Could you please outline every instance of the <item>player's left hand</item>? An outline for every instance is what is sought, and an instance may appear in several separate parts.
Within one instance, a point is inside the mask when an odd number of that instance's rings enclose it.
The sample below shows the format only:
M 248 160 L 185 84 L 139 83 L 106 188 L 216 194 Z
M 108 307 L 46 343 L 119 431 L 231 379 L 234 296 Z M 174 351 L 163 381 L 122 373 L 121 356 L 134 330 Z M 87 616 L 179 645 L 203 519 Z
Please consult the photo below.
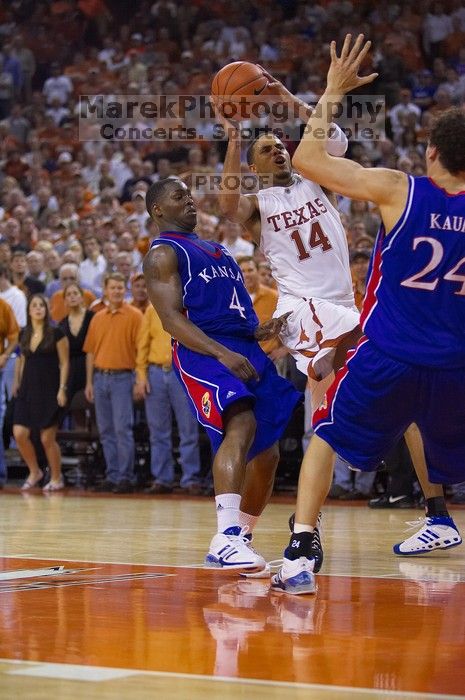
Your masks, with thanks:
M 290 311 L 278 317 L 273 318 L 257 327 L 254 334 L 256 340 L 261 341 L 273 339 L 279 335 L 286 324 L 287 318 L 291 315 L 292 311 Z
M 363 61 L 371 47 L 371 41 L 364 42 L 364 34 L 359 34 L 352 48 L 350 46 L 352 38 L 352 34 L 347 34 L 339 57 L 336 52 L 336 42 L 332 41 L 330 47 L 331 62 L 327 78 L 327 85 L 326 92 L 334 95 L 345 94 L 357 88 L 372 82 L 378 75 L 378 73 L 372 73 L 366 76 L 359 76 L 358 72 Z

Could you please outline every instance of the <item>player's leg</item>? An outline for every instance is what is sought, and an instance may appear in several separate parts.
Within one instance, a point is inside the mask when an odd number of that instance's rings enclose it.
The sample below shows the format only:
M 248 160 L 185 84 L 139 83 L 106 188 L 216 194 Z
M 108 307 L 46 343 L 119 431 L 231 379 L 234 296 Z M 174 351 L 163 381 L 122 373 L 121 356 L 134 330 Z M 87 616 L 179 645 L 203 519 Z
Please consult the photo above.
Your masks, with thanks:
M 335 456 L 334 450 L 322 439 L 314 434 L 303 460 L 299 478 L 298 492 L 295 519 L 293 530 L 288 546 L 284 553 L 283 565 L 278 573 L 272 577 L 272 588 L 294 594 L 314 593 L 315 589 L 314 573 L 316 560 L 314 554 L 314 532 L 316 528 L 320 510 L 328 494 L 332 480 Z
M 275 475 L 279 460 L 279 446 L 277 441 L 272 446 L 258 454 L 256 457 L 247 464 L 242 490 L 242 494 L 240 510 L 241 525 L 248 528 L 248 532 L 252 532 L 258 518 L 262 513 L 270 498 L 273 490 Z
M 456 525 L 450 515 L 444 497 L 444 489 L 442 484 L 434 484 L 429 477 L 422 437 L 417 425 L 413 424 L 405 431 L 405 440 L 409 449 L 415 471 L 425 498 L 425 524 L 415 533 L 402 542 L 394 545 L 393 549 L 394 553 L 404 556 L 411 556 L 417 554 L 425 554 L 441 549 L 448 549 L 461 543 L 462 539 Z
M 240 517 L 241 494 L 245 478 L 247 455 L 254 439 L 256 427 L 256 421 L 251 406 L 250 400 L 244 399 L 235 402 L 228 407 L 223 414 L 223 438 L 213 461 L 213 472 L 217 520 L 217 534 L 212 538 L 205 562 L 207 566 L 219 568 L 260 568 L 265 566 L 265 560 L 248 545 L 248 540 L 244 538 Z

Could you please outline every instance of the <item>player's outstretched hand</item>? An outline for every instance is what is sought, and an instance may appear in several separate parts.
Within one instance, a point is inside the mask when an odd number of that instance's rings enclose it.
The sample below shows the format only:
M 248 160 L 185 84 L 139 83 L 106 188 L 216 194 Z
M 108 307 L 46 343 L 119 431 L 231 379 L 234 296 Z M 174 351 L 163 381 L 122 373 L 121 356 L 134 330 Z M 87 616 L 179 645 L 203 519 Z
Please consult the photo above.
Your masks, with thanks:
M 257 341 L 261 341 L 273 339 L 279 335 L 286 324 L 287 318 L 291 315 L 292 311 L 290 311 L 278 317 L 273 318 L 257 327 L 254 334 Z
M 238 378 L 245 382 L 252 380 L 258 381 L 259 377 L 254 367 L 246 357 L 238 353 L 225 349 L 224 353 L 217 359 L 228 368 Z
M 236 137 L 240 135 L 240 131 L 239 122 L 235 120 L 226 118 L 223 113 L 222 106 L 224 101 L 222 97 L 218 95 L 211 95 L 210 99 L 213 106 L 216 118 L 230 138 Z
M 336 52 L 336 42 L 332 41 L 330 47 L 331 62 L 327 77 L 327 87 L 326 91 L 334 95 L 345 94 L 357 88 L 372 82 L 378 75 L 378 73 L 373 73 L 367 76 L 359 76 L 358 71 L 371 46 L 371 41 L 364 42 L 364 34 L 359 34 L 351 50 L 350 47 L 352 34 L 347 34 L 339 57 Z

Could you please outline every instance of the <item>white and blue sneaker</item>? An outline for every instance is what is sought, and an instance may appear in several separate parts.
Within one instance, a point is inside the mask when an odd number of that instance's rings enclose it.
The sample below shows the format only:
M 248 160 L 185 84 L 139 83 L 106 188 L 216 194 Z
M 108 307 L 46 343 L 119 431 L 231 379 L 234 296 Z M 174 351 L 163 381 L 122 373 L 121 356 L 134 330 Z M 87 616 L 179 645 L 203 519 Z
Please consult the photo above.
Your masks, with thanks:
M 404 541 L 393 546 L 394 553 L 398 555 L 419 555 L 442 549 L 442 550 L 457 546 L 462 543 L 462 539 L 458 530 L 452 518 L 447 516 L 434 516 L 425 518 L 423 526 L 413 535 Z M 413 526 L 420 524 L 421 520 L 412 523 Z
M 271 577 L 271 589 L 281 591 L 292 595 L 311 594 L 316 593 L 316 588 L 314 572 L 314 567 L 315 563 L 314 559 L 309 560 L 303 556 L 298 559 L 292 560 L 284 558 L 281 567 L 278 572 Z
M 229 528 L 222 533 L 218 533 L 214 535 L 211 541 L 208 553 L 205 558 L 205 566 L 209 568 L 236 569 L 264 569 L 266 566 L 266 560 L 251 546 L 250 539 L 246 537 L 247 533 L 246 529 L 238 526 Z

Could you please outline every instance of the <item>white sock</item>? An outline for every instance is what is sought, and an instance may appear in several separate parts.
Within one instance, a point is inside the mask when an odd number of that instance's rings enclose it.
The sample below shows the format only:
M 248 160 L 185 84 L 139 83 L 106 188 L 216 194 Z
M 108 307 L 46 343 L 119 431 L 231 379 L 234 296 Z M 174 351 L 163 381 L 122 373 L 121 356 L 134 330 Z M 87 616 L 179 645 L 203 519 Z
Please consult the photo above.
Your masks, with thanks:
M 293 532 L 294 534 L 298 534 L 303 532 L 307 532 L 311 533 L 313 532 L 315 528 L 313 526 L 296 522 L 294 524 Z
M 241 527 L 239 513 L 240 509 L 241 495 L 232 493 L 225 493 L 215 497 L 218 531 L 220 534 L 230 527 Z
M 239 513 L 240 523 L 241 527 L 247 527 L 247 532 L 251 534 L 255 527 L 258 520 L 259 516 L 251 515 L 241 511 Z

